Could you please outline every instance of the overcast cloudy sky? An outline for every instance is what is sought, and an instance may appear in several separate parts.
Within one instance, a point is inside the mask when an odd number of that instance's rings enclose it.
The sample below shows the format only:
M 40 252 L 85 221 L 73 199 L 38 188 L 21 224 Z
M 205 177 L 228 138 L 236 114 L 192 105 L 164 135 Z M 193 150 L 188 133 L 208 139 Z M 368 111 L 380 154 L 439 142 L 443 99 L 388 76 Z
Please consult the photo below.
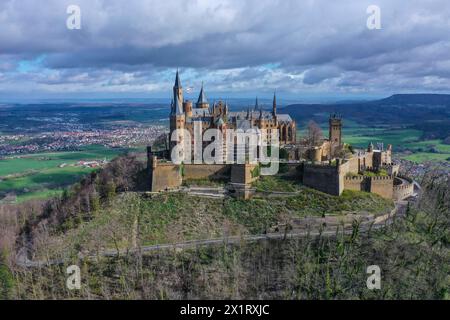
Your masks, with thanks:
M 318 0 L 97 0 L 0 0 L 0 99 L 86 97 L 169 97 L 176 67 L 180 67 L 183 85 L 197 91 L 203 80 L 210 95 L 249 96 L 269 96 L 275 89 L 283 95 L 300 99 L 371 97 L 407 92 L 425 92 L 450 93 L 450 4 L 448 0 L 377 0 L 344 0 L 338 1 Z M 73 3 L 81 8 L 81 30 L 70 30 L 66 27 L 67 7 Z M 381 30 L 368 30 L 367 25 L 367 7 L 373 4 L 381 8 Z

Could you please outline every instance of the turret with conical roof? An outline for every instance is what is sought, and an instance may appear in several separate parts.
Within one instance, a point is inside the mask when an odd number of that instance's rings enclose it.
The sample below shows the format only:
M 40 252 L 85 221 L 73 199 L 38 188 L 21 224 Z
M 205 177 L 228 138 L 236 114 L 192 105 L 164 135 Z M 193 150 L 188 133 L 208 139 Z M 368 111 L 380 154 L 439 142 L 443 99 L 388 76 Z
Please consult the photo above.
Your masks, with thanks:
M 173 86 L 174 104 L 176 113 L 178 113 L 178 111 L 180 109 L 182 112 L 182 107 L 183 101 L 184 103 L 183 96 L 183 92 L 178 69 L 177 70 L 176 77 L 174 87 Z M 177 108 L 175 108 L 179 105 L 181 106 L 179 109 Z
M 201 89 L 198 100 L 196 106 L 198 108 L 203 109 L 207 109 L 209 108 L 209 104 L 204 90 L 204 86 L 202 82 L 202 84 Z

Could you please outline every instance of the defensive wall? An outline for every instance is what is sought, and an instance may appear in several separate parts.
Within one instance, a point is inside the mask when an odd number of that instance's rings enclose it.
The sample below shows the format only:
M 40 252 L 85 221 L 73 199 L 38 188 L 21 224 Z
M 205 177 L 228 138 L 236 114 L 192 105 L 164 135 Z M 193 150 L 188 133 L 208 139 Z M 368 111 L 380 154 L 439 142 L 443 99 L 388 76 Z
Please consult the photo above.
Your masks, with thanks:
M 339 165 L 333 165 L 311 164 L 305 163 L 301 165 L 303 166 L 302 175 L 303 184 L 307 186 L 329 194 L 338 196 L 341 195 L 344 189 L 344 184 L 343 177 L 339 170 Z
M 399 184 L 394 185 L 393 192 L 393 198 L 397 201 L 406 199 L 414 195 L 414 184 L 412 180 L 408 178 L 404 177 L 398 177 L 400 178 L 396 180 L 402 182 Z
M 149 187 L 151 192 L 158 192 L 181 187 L 184 180 L 198 180 L 207 179 L 227 181 L 240 186 L 249 185 L 259 177 L 259 173 L 256 171 L 257 165 L 253 164 L 184 164 L 178 165 L 168 161 L 158 159 L 154 154 L 150 148 L 148 148 L 148 171 L 150 179 Z

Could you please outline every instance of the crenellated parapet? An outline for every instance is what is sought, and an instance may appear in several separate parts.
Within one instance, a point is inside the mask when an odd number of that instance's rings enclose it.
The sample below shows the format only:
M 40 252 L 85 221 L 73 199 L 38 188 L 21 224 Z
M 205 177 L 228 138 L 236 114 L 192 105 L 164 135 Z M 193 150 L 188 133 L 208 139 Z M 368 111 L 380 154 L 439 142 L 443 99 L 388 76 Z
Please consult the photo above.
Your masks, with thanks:
M 412 180 L 407 178 L 397 178 L 396 181 L 398 184 L 394 185 L 393 190 L 393 198 L 398 201 L 406 199 L 414 195 L 414 184 Z

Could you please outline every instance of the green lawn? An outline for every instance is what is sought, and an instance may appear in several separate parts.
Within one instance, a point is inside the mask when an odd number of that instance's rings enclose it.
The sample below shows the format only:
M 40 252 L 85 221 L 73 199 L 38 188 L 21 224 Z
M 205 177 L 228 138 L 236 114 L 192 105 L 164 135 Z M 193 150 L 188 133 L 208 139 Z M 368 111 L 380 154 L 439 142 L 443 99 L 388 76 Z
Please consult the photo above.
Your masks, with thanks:
M 402 157 L 407 160 L 419 163 L 421 163 L 429 161 L 450 161 L 450 153 L 445 154 L 429 153 L 422 153 L 418 152 L 420 153 L 416 153 L 406 156 Z
M 264 176 L 259 179 L 253 183 L 253 187 L 259 192 L 294 192 L 299 190 L 300 188 L 299 184 L 294 181 L 289 181 L 276 176 Z
M 18 202 L 33 199 L 38 199 L 47 198 L 61 192 L 64 187 L 77 182 L 83 176 L 93 171 L 91 168 L 69 166 L 81 160 L 110 160 L 126 151 L 126 149 L 112 149 L 95 145 L 84 147 L 81 151 L 44 153 L 24 155 L 0 160 L 0 188 L 0 194 L 4 194 L 12 192 L 18 194 Z M 58 167 L 64 163 L 70 165 L 62 168 Z
M 418 130 L 408 129 L 391 129 L 369 128 L 362 128 L 356 129 L 344 130 L 344 141 L 355 146 L 360 147 L 367 147 L 370 142 L 372 142 L 375 144 L 379 142 L 384 142 L 385 146 L 388 144 L 392 144 L 393 146 L 400 145 L 405 146 L 405 144 L 414 144 L 418 142 L 422 134 L 422 132 Z
M 10 157 L 0 160 L 0 177 L 3 176 L 24 172 L 30 170 L 39 170 L 53 168 L 63 163 L 72 164 L 82 160 L 101 160 L 105 158 L 109 160 L 126 151 L 126 149 L 112 149 L 101 146 L 95 146 L 89 146 L 85 147 L 80 151 L 57 152 L 32 154 Z
M 79 167 L 67 167 L 61 168 L 55 167 L 57 168 L 46 169 L 40 170 L 35 173 L 31 173 L 17 178 L 7 178 L 0 182 L 0 193 L 6 194 L 12 192 L 19 196 L 20 199 L 45 198 L 45 195 L 50 196 L 54 194 L 54 192 L 60 190 L 61 188 L 79 181 L 81 177 L 93 171 L 95 169 Z
M 450 145 L 443 144 L 441 140 L 431 140 L 421 141 L 422 132 L 418 130 L 403 128 L 397 128 L 369 127 L 346 121 L 344 125 L 343 136 L 344 142 L 359 148 L 366 148 L 371 141 L 375 144 L 383 141 L 386 148 L 388 144 L 392 144 L 395 152 L 397 147 L 407 148 L 414 152 L 414 154 L 401 156 L 404 159 L 420 163 L 427 161 L 445 161 L 450 158 Z M 327 136 L 328 129 L 326 124 L 321 125 L 325 136 Z M 305 135 L 305 130 L 298 130 L 298 136 L 301 137 Z M 433 148 L 440 153 L 428 151 Z

